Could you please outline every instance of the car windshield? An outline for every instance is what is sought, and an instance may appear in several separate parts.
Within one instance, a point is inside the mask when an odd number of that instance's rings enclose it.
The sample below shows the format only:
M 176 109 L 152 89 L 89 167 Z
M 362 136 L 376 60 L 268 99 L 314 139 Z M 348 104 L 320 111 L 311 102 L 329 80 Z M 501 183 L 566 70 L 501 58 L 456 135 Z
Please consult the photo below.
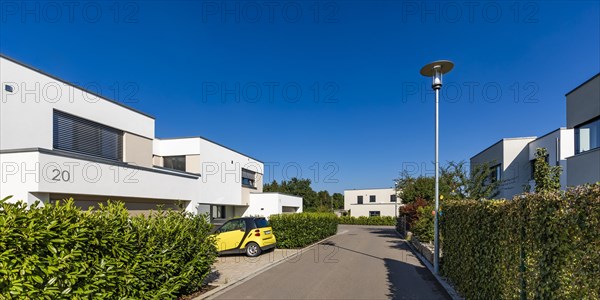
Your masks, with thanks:
M 255 219 L 255 223 L 258 229 L 259 228 L 269 227 L 270 225 L 266 219 L 264 218 L 257 218 L 259 219 Z

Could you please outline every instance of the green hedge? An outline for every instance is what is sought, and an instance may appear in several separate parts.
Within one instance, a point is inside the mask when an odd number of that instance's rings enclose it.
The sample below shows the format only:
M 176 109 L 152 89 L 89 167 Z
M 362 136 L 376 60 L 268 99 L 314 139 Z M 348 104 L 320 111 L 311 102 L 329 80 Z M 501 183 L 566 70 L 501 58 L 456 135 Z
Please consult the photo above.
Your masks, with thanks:
M 600 299 L 600 183 L 594 185 L 582 186 L 564 192 L 529 194 L 517 197 L 511 201 L 465 201 L 444 203 L 441 220 L 442 246 L 443 254 L 441 272 L 450 279 L 467 299 L 514 299 L 518 298 L 541 299 Z
M 290 214 L 272 215 L 269 220 L 277 240 L 277 247 L 287 249 L 304 247 L 325 238 L 336 234 L 337 230 L 337 225 L 338 219 L 333 213 L 298 213 L 296 214 Z
M 184 212 L 162 211 L 148 217 L 140 216 L 130 217 L 122 203 L 111 202 L 92 211 L 82 211 L 74 206 L 72 200 L 40 207 L 36 205 L 28 208 L 22 201 L 12 205 L 4 199 L 0 203 L 0 294 L 10 298 L 29 299 L 102 299 L 106 298 L 155 299 L 172 299 L 199 289 L 209 272 L 216 255 L 215 243 L 208 236 L 210 225 L 203 216 L 193 216 Z
M 339 219 L 339 224 L 358 225 L 377 225 L 394 226 L 396 223 L 396 217 L 386 216 L 367 217 L 363 216 L 358 217 L 344 216 L 340 216 Z

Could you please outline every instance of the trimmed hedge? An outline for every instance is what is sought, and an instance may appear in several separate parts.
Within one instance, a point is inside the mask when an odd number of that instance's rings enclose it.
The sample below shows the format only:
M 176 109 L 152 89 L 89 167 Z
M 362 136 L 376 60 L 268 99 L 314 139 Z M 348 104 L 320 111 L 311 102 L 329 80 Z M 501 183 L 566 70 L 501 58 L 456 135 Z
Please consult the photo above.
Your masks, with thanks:
M 217 255 L 213 240 L 209 236 L 210 225 L 203 216 L 194 216 L 184 212 L 161 211 L 149 216 L 130 217 L 123 204 L 111 202 L 92 211 L 82 211 L 73 205 L 72 199 L 62 203 L 50 204 L 40 208 L 37 203 L 29 207 L 23 202 L 12 204 L 0 200 L 0 294 L 13 298 L 40 299 L 72 299 L 91 298 L 96 299 L 117 298 L 144 299 L 148 298 L 171 299 L 199 290 Z
M 513 299 L 517 298 L 542 299 L 600 299 L 600 183 L 578 187 L 563 192 L 528 194 L 516 197 L 511 201 L 467 201 L 445 202 L 441 222 L 443 260 L 441 266 L 441 273 L 450 279 L 467 299 Z
M 358 225 L 375 225 L 394 226 L 396 223 L 396 218 L 389 216 L 380 216 L 370 217 L 362 216 L 358 217 L 344 216 L 340 216 L 339 219 L 339 224 Z
M 270 223 L 277 240 L 277 247 L 287 249 L 304 247 L 337 233 L 337 229 L 338 219 L 336 215 L 331 213 L 308 213 L 304 213 L 273 215 L 268 219 Z

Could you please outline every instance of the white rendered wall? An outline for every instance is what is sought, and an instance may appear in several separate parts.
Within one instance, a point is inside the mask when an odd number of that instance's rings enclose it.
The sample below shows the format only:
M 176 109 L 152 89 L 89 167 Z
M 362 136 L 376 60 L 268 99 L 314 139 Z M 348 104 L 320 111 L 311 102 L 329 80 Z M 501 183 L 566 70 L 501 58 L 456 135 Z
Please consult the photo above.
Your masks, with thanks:
M 199 191 L 194 187 L 199 179 L 177 176 L 145 170 L 135 169 L 103 163 L 37 152 L 28 152 L 24 153 L 6 153 L 0 154 L 0 161 L 2 169 L 2 179 L 0 191 L 0 197 L 14 195 L 13 200 L 26 200 L 30 198 L 29 193 L 45 193 L 94 195 L 116 198 L 123 197 L 192 201 L 199 198 Z
M 275 193 L 255 193 L 250 195 L 249 206 L 243 216 L 261 216 L 268 217 L 275 214 L 279 214 L 283 213 L 282 207 L 295 207 L 297 213 L 302 212 L 303 199 L 300 197 Z
M 371 189 L 349 190 L 344 190 L 344 209 L 347 210 L 351 209 L 351 205 L 357 204 L 357 196 L 363 196 L 363 204 L 369 204 L 369 196 L 374 195 L 376 196 L 376 203 L 381 204 L 395 204 L 389 200 L 391 195 L 396 195 L 396 192 L 394 188 L 385 188 L 381 189 Z M 398 198 L 397 201 L 401 201 Z M 368 211 L 367 214 L 368 217 Z M 351 214 L 354 215 L 354 213 Z
M 112 127 L 148 138 L 154 138 L 154 119 L 126 108 L 108 100 L 95 96 L 62 82 L 0 57 L 1 98 L 0 103 L 0 149 L 41 148 L 52 149 L 53 109 L 62 111 Z M 5 91 L 6 83 L 14 88 L 13 93 Z
M 369 203 L 365 204 L 350 204 L 350 215 L 353 217 L 358 217 L 362 216 L 369 217 L 369 211 L 379 211 L 381 216 L 390 216 L 395 217 L 397 216 L 397 212 L 396 208 L 400 208 L 401 204 L 396 205 L 392 203 Z

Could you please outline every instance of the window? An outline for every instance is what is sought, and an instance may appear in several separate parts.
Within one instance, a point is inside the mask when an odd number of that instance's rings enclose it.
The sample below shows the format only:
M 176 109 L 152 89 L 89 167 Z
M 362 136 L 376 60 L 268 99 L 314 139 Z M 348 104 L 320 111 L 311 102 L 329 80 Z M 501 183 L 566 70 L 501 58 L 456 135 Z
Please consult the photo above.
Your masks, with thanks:
M 534 180 L 535 168 L 535 161 L 536 161 L 535 159 L 530 161 L 530 180 Z M 545 158 L 545 162 L 548 163 L 549 163 L 549 155 L 546 155 Z
M 252 171 L 246 169 L 242 169 L 242 186 L 250 187 L 254 188 L 255 186 L 255 181 L 256 173 Z
M 54 111 L 53 118 L 53 145 L 54 149 L 64 150 L 114 160 L 122 160 L 123 144 L 123 131 L 118 130 L 98 123 L 59 111 Z
M 183 171 L 186 171 L 186 156 L 166 156 L 164 157 L 163 158 L 163 167 L 165 168 Z
M 397 195 L 390 195 L 390 202 L 397 202 Z
M 380 215 L 380 211 L 369 211 L 369 217 L 379 217 Z
M 363 204 L 363 196 L 357 196 L 357 204 Z
M 599 117 L 581 125 L 575 127 L 575 154 L 591 150 L 596 148 L 600 148 L 600 117 Z
M 369 202 L 376 202 L 376 196 L 374 195 L 370 195 L 369 198 Z
M 216 206 L 212 206 L 211 213 L 212 218 L 215 219 L 224 219 L 225 217 L 225 206 L 214 205 Z
M 491 182 L 495 182 L 500 180 L 501 178 L 501 172 L 502 172 L 501 168 L 501 164 L 497 164 L 499 165 L 492 166 L 490 169 L 491 171 L 489 177 L 490 175 L 490 178 Z
M 262 228 L 269 227 L 270 225 L 266 219 L 264 218 L 259 218 L 255 219 L 256 228 Z
M 246 225 L 244 220 L 243 220 L 237 219 L 239 220 L 232 220 L 227 222 L 219 228 L 219 233 L 235 231 L 241 230 L 245 231 L 246 229 Z

